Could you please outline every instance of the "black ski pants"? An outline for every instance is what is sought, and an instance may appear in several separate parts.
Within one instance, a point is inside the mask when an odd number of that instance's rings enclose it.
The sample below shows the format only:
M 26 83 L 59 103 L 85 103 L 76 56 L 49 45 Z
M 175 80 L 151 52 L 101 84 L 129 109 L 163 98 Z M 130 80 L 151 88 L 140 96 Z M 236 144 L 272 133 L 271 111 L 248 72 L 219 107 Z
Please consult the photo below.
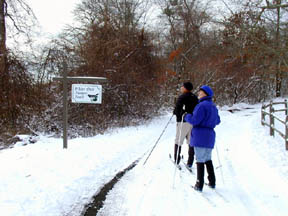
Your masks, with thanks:
M 189 145 L 188 155 L 188 159 L 187 164 L 188 166 L 192 166 L 193 165 L 195 152 L 194 151 L 194 147 L 192 147 Z
M 181 155 L 180 157 L 181 151 L 181 146 L 178 146 L 176 143 L 174 146 L 174 159 L 175 163 L 179 164 L 180 163 Z

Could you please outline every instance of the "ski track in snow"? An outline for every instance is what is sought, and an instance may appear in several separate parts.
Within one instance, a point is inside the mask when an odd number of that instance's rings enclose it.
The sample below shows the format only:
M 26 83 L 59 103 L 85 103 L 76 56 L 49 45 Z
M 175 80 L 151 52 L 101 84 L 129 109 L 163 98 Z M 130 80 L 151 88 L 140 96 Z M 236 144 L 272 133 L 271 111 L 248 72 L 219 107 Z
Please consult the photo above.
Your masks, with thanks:
M 145 166 L 140 163 L 129 173 L 123 178 L 109 194 L 103 208 L 98 212 L 97 216 L 112 215 L 124 216 L 129 215 L 147 216 L 154 215 L 212 215 L 255 215 L 268 216 L 277 215 L 281 216 L 287 215 L 288 210 L 287 201 L 288 203 L 287 176 L 283 179 L 276 170 L 269 166 L 269 162 L 262 157 L 259 150 L 260 145 L 265 148 L 261 142 L 261 132 L 267 136 L 267 128 L 263 128 L 259 132 L 260 116 L 260 112 L 253 109 L 241 110 L 238 114 L 222 111 L 220 113 L 222 122 L 216 129 L 216 144 L 218 149 L 214 148 L 212 157 L 215 168 L 222 164 L 220 168 L 215 169 L 217 183 L 215 191 L 209 188 L 204 186 L 202 193 L 196 192 L 191 186 L 195 184 L 196 178 L 196 168 L 193 164 L 193 175 L 182 165 L 182 171 L 175 169 L 174 165 L 169 160 L 168 155 L 173 149 L 175 124 L 170 124 L 164 136 L 165 138 L 161 140 Z M 184 143 L 182 154 L 187 158 L 188 149 Z M 115 194 L 120 195 L 122 199 L 115 199 Z M 271 154 L 270 157 L 278 157 Z M 207 173 L 205 173 L 205 181 L 207 177 Z M 217 150 L 219 155 L 218 159 Z
M 165 123 L 161 119 L 157 118 L 148 125 L 143 126 L 119 129 L 111 134 L 101 135 L 90 138 L 79 138 L 68 141 L 68 149 L 62 150 L 62 139 L 58 139 L 42 137 L 39 142 L 33 145 L 21 146 L 16 146 L 12 149 L 8 149 L 0 151 L 0 164 L 5 165 L 0 167 L 1 176 L 0 181 L 1 185 L 0 190 L 0 216 L 75 216 L 80 215 L 85 204 L 89 202 L 93 196 L 105 183 L 110 181 L 119 171 L 124 169 L 145 153 L 155 141 L 155 139 L 163 128 Z
M 271 216 L 286 216 L 288 211 L 288 155 L 282 138 L 269 136 L 269 128 L 261 126 L 260 115 L 260 105 L 237 104 L 235 108 L 242 111 L 231 113 L 225 110 L 232 109 L 223 107 L 220 112 L 221 124 L 216 127 L 216 146 L 212 155 L 217 180 L 216 185 L 216 191 L 205 186 L 202 193 L 196 192 L 192 187 L 196 181 L 196 167 L 194 163 L 192 175 L 181 162 L 182 171 L 177 170 L 169 158 L 169 154 L 173 153 L 176 128 L 175 116 L 145 165 L 143 163 L 171 116 L 171 113 L 155 119 L 146 125 L 121 129 L 112 133 L 89 138 L 80 138 L 69 140 L 68 149 L 62 150 L 62 139 L 40 137 L 38 142 L 32 145 L 22 146 L 18 143 L 14 148 L 0 151 L 0 185 L 0 216 L 79 216 L 83 210 L 84 206 L 89 203 L 94 195 L 121 170 L 125 169 L 138 158 L 146 154 L 133 169 L 125 174 L 122 178 L 107 195 L 104 205 L 98 212 L 97 216 L 163 216 L 188 216 L 195 215 L 204 216 L 219 215 L 248 216 L 252 215 Z M 188 147 L 186 143 L 182 146 L 182 153 L 186 161 L 188 154 Z

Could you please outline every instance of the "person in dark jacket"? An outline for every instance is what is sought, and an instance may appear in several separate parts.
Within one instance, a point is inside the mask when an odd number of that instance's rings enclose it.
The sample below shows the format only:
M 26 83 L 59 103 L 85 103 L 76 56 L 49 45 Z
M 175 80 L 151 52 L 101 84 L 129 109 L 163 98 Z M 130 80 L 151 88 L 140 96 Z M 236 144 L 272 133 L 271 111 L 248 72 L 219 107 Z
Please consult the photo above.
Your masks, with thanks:
M 186 137 L 187 143 L 189 145 L 187 166 L 191 168 L 193 163 L 194 157 L 194 148 L 189 146 L 191 134 L 192 125 L 188 123 L 184 120 L 184 113 L 188 113 L 192 114 L 195 106 L 198 104 L 198 100 L 197 96 L 192 93 L 193 86 L 191 82 L 184 82 L 180 90 L 182 94 L 178 97 L 173 113 L 176 117 L 177 122 L 176 129 L 176 135 L 174 149 L 174 157 L 175 163 L 179 164 L 180 160 L 181 147 Z
M 196 157 L 197 169 L 197 180 L 194 189 L 198 191 L 202 191 L 204 183 L 204 167 L 206 164 L 206 168 L 208 173 L 209 188 L 210 187 L 215 189 L 216 181 L 213 164 L 211 159 L 212 149 L 214 148 L 216 135 L 214 129 L 216 125 L 220 124 L 220 118 L 218 112 L 218 110 L 215 105 L 212 101 L 213 93 L 212 89 L 208 86 L 202 85 L 198 93 L 199 103 L 195 108 L 193 112 L 193 115 L 189 114 L 185 115 L 185 120 L 194 126 L 193 127 L 191 134 L 190 146 L 194 146 L 195 153 Z

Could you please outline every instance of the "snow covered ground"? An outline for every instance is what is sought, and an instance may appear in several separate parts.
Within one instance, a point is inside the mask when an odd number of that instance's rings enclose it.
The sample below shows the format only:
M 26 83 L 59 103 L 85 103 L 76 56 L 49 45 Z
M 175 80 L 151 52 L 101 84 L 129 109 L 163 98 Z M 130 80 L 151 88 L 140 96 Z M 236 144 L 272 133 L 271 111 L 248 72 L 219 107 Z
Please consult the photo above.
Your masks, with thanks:
M 121 170 L 125 169 L 137 159 L 141 158 L 137 166 L 126 174 L 107 195 L 104 205 L 97 214 L 101 216 L 128 216 L 177 215 L 181 216 L 196 215 L 261 215 L 286 216 L 288 211 L 288 153 L 285 149 L 284 140 L 277 135 L 273 138 L 269 136 L 269 128 L 261 126 L 260 115 L 261 105 L 253 105 L 239 104 L 231 108 L 241 110 L 232 113 L 227 110 L 232 107 L 222 107 L 220 113 L 222 123 L 217 127 L 216 147 L 213 151 L 213 159 L 217 180 L 216 191 L 204 186 L 203 193 L 195 192 L 191 186 L 195 184 L 196 175 L 190 173 L 184 168 L 180 171 L 174 167 L 168 156 L 172 151 L 174 143 L 175 127 L 175 119 L 168 125 L 167 129 L 145 165 L 143 163 L 172 114 L 165 115 L 143 126 L 120 129 L 109 134 L 88 138 L 80 138 L 69 140 L 68 149 L 62 150 L 62 140 L 42 136 L 37 143 L 24 146 L 19 143 L 13 148 L 0 151 L 0 186 L 0 211 L 3 216 L 75 216 L 82 214 L 84 205 L 91 201 L 92 196 L 96 193 Z M 183 146 L 184 161 L 187 156 L 187 145 Z

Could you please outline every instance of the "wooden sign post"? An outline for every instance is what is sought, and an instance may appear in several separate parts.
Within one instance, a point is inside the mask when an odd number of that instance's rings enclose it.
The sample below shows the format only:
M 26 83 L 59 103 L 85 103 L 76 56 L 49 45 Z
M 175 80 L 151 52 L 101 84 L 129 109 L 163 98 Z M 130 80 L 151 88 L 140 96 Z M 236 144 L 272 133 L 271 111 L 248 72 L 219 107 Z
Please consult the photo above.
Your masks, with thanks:
M 68 105 L 67 98 L 68 92 L 67 90 L 68 82 L 103 82 L 107 81 L 107 79 L 103 77 L 68 77 L 67 74 L 67 65 L 64 69 L 63 77 L 56 77 L 52 79 L 56 81 L 61 81 L 63 84 L 63 147 L 64 149 L 68 148 L 67 132 L 68 124 Z M 101 91 L 102 93 L 102 89 L 101 87 Z

